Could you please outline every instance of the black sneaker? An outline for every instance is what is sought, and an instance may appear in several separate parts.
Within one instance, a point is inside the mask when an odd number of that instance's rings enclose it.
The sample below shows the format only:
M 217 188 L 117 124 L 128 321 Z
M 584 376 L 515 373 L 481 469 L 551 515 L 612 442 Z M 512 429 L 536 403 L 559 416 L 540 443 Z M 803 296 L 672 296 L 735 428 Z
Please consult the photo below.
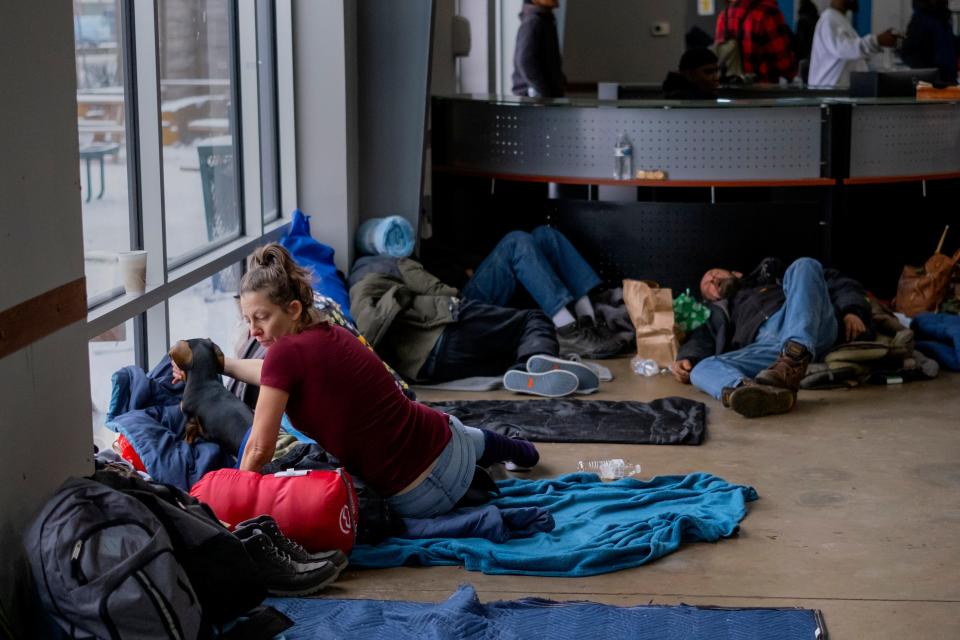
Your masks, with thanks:
M 256 566 L 266 586 L 267 591 L 270 595 L 284 597 L 295 597 L 306 596 L 316 593 L 333 583 L 341 572 L 330 561 L 310 562 L 298 562 L 275 546 L 271 538 L 266 533 L 260 532 L 254 534 L 243 540 L 244 547 Z
M 613 357 L 620 354 L 623 348 L 623 343 L 617 338 L 611 334 L 600 331 L 595 324 L 587 319 L 582 319 L 557 329 L 560 355 L 565 356 L 575 354 L 587 359 L 600 359 Z
M 348 565 L 348 558 L 343 552 L 337 549 L 312 553 L 296 542 L 285 536 L 272 516 L 264 514 L 237 524 L 233 532 L 238 538 L 245 539 L 259 532 L 267 534 L 278 548 L 297 562 L 313 562 L 330 561 L 340 572 Z

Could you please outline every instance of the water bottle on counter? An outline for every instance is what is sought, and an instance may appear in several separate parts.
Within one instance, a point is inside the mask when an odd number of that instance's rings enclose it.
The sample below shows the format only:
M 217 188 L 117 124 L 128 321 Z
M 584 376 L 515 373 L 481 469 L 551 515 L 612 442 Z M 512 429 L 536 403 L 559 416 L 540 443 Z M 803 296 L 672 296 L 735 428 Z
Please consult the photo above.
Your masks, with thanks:
M 661 369 L 659 365 L 655 360 L 642 358 L 639 356 L 634 356 L 631 360 L 631 367 L 634 372 L 645 377 L 652 377 L 661 373 Z
M 622 459 L 613 459 L 582 461 L 577 462 L 579 471 L 595 472 L 604 480 L 613 480 L 641 473 L 641 465 L 637 464 L 631 464 Z
M 614 148 L 615 165 L 614 174 L 614 178 L 620 180 L 628 180 L 632 178 L 632 145 L 624 132 L 618 139 Z

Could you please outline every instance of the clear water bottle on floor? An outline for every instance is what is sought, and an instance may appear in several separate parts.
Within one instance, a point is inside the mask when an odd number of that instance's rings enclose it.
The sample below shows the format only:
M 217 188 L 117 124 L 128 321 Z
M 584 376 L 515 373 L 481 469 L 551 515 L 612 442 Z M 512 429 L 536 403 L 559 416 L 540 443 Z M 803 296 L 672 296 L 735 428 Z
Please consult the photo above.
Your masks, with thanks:
M 625 133 L 620 135 L 614 147 L 615 166 L 614 171 L 614 178 L 620 180 L 628 180 L 632 178 L 632 146 Z
M 638 356 L 634 356 L 631 360 L 631 367 L 634 372 L 645 377 L 652 377 L 661 373 L 661 369 L 658 363 L 654 360 L 641 358 Z
M 631 464 L 622 459 L 613 459 L 582 461 L 577 462 L 579 471 L 596 472 L 603 480 L 613 480 L 641 473 L 641 465 L 637 464 Z

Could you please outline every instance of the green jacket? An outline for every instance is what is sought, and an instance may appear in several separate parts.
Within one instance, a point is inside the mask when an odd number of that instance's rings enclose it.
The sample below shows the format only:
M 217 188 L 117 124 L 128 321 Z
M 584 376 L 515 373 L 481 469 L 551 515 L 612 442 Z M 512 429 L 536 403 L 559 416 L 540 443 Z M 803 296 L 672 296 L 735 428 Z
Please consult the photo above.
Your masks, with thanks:
M 401 259 L 397 263 L 402 279 L 384 273 L 371 273 L 352 286 L 349 292 L 351 302 L 350 311 L 360 331 L 383 359 L 407 379 L 415 380 L 446 325 L 456 320 L 459 304 L 458 291 L 440 281 L 412 259 Z

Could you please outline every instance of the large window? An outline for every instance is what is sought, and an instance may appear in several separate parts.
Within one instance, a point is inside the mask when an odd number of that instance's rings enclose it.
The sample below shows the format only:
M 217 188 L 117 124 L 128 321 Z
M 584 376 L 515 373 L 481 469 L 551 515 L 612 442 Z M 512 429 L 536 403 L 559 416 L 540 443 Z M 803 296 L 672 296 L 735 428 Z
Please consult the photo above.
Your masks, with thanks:
M 80 143 L 80 167 L 88 292 L 92 405 L 95 439 L 101 447 L 111 435 L 101 429 L 110 400 L 112 373 L 134 363 L 147 371 L 159 362 L 176 338 L 211 337 L 230 355 L 243 335 L 235 297 L 243 258 L 259 244 L 278 238 L 287 227 L 281 215 L 281 197 L 291 202 L 295 183 L 290 122 L 286 123 L 281 143 L 278 113 L 292 120 L 293 92 L 289 68 L 278 74 L 277 59 L 292 60 L 292 0 L 74 0 Z M 147 251 L 147 287 L 145 293 L 125 293 L 118 272 L 117 253 L 134 248 Z M 287 175 L 281 174 L 281 162 L 288 162 Z
M 157 4 L 159 38 L 160 102 L 163 151 L 163 178 L 168 262 L 176 264 L 203 251 L 205 245 L 238 237 L 241 231 L 237 170 L 239 157 L 235 150 L 237 120 L 235 116 L 234 45 L 231 3 L 227 0 L 160 0 Z
M 131 159 L 127 143 L 128 123 L 126 89 L 124 23 L 126 16 L 120 0 L 84 1 L 75 0 L 74 26 L 77 78 L 77 105 L 84 249 L 88 299 L 95 302 L 116 294 L 120 284 L 117 275 L 116 252 L 130 249 L 130 200 L 128 163 Z

